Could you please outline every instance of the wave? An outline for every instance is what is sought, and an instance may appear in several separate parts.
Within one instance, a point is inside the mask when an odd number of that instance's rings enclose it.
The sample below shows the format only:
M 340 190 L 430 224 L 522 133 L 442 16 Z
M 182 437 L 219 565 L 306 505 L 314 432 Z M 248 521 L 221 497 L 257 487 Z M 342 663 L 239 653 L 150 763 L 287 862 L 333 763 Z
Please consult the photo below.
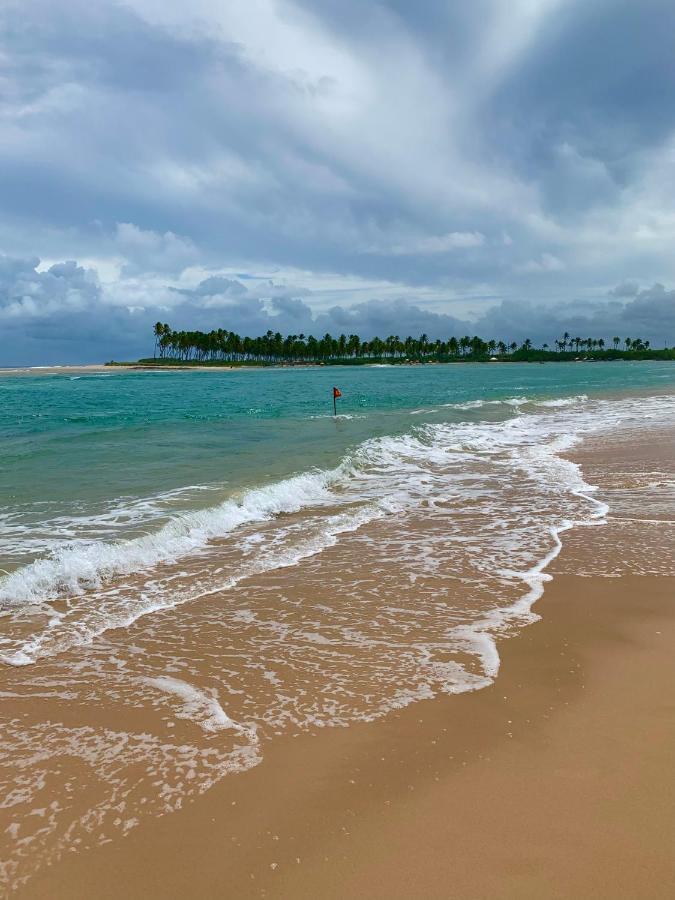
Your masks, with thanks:
M 334 420 L 345 420 L 364 419 L 368 416 L 361 414 L 345 414 L 339 413 L 335 415 L 327 413 L 323 414 L 313 414 L 306 417 L 311 420 L 329 419 Z
M 464 411 L 483 408 L 487 406 L 509 406 L 517 409 L 526 405 L 531 404 L 540 407 L 553 409 L 576 405 L 585 402 L 589 399 L 586 393 L 574 396 L 544 400 L 537 400 L 523 396 L 519 396 L 496 400 L 477 399 L 464 402 L 443 404 L 444 408 L 450 408 Z
M 514 397 L 505 399 L 493 400 L 487 400 L 479 399 L 467 401 L 459 403 L 451 403 L 443 404 L 443 408 L 449 408 L 466 411 L 467 410 L 480 409 L 487 406 L 502 406 L 504 405 L 516 408 L 531 402 L 528 397 Z
M 562 408 L 568 406 L 576 406 L 589 400 L 588 395 L 584 394 L 582 394 L 564 398 L 560 398 L 542 401 L 538 401 L 536 405 L 545 408 Z
M 229 500 L 217 506 L 176 517 L 156 532 L 126 541 L 110 542 L 99 541 L 88 544 L 57 550 L 51 558 L 37 560 L 0 580 L 0 604 L 7 605 L 33 603 L 80 594 L 89 589 L 101 587 L 106 580 L 165 562 L 174 561 L 185 555 L 199 551 L 212 539 L 223 536 L 243 524 L 264 520 L 280 513 L 297 511 L 309 503 L 316 504 L 329 499 L 328 486 L 335 475 L 327 471 L 302 474 L 268 486 L 249 491 L 239 500 Z
M 214 506 L 177 516 L 156 531 L 130 540 L 91 542 L 56 551 L 51 557 L 40 559 L 0 579 L 0 602 L 7 611 L 42 605 L 48 621 L 42 632 L 10 650 L 3 639 L 2 661 L 15 665 L 27 665 L 42 655 L 87 642 L 113 627 L 125 626 L 150 613 L 232 587 L 252 575 L 294 565 L 332 546 L 341 536 L 379 518 L 416 506 L 433 506 L 448 493 L 474 503 L 469 487 L 463 492 L 463 465 L 483 461 L 491 464 L 490 477 L 504 480 L 506 486 L 523 471 L 534 484 L 584 498 L 592 511 L 585 516 L 590 522 L 598 517 L 598 507 L 575 465 L 559 456 L 584 434 L 606 428 L 627 417 L 650 415 L 649 400 L 602 402 L 584 405 L 585 415 L 569 408 L 581 398 L 563 398 L 570 401 L 495 423 L 488 422 L 423 425 L 401 435 L 372 438 L 359 445 L 335 469 L 309 471 L 251 491 Z M 156 575 L 148 576 L 142 590 L 127 584 L 125 595 L 116 578 L 151 571 L 163 563 L 175 563 L 184 557 L 205 555 L 212 541 L 226 537 L 243 527 L 274 520 L 281 516 L 269 545 L 243 555 L 237 570 L 215 577 L 211 571 L 204 580 L 194 579 L 179 591 Z M 542 590 L 547 559 L 506 574 L 526 582 L 529 591 L 514 614 L 525 615 Z M 543 501 L 531 513 L 554 542 L 569 525 L 564 516 L 550 512 Z M 304 515 L 292 540 L 283 542 L 285 515 L 310 510 L 317 527 Z M 98 590 L 95 603 L 86 595 L 82 603 L 59 613 L 49 601 L 85 595 Z M 485 624 L 486 631 L 495 628 L 492 622 Z M 510 398 L 522 405 L 524 398 Z M 486 566 L 491 557 L 486 547 Z M 660 398 L 654 398 L 656 412 Z

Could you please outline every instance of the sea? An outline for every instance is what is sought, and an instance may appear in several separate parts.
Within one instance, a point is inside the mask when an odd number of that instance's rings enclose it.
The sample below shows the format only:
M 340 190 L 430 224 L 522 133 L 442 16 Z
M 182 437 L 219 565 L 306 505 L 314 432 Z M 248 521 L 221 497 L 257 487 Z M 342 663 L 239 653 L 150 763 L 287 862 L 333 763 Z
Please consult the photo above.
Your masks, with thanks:
M 260 763 L 270 742 L 287 735 L 375 720 L 416 702 L 483 688 L 499 677 L 499 644 L 537 619 L 536 606 L 567 531 L 576 527 L 602 528 L 612 504 L 588 482 L 572 455 L 585 441 L 675 426 L 675 366 L 669 362 L 341 366 L 220 370 L 0 371 L 0 807 L 9 820 L 0 884 L 13 887 L 65 853 L 121 837 L 154 816 L 169 814 L 219 782 Z M 673 562 L 655 558 L 648 570 L 659 574 Z M 624 490 L 617 502 L 629 508 L 634 499 Z M 342 391 L 333 415 L 333 387 Z

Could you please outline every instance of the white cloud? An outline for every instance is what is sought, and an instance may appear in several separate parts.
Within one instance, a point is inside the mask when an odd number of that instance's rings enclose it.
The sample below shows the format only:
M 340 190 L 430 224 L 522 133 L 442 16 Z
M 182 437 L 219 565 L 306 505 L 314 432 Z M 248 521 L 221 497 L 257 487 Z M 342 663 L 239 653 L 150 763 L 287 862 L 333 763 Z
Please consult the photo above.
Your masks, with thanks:
M 123 274 L 128 275 L 134 272 L 174 272 L 178 273 L 197 261 L 199 257 L 198 249 L 189 238 L 179 236 L 170 231 L 161 234 L 150 230 L 144 230 L 132 223 L 117 223 L 114 238 L 115 249 L 122 255 L 124 261 Z
M 369 246 L 366 252 L 375 254 L 395 256 L 431 256 L 449 253 L 461 249 L 466 249 L 480 247 L 485 244 L 485 237 L 482 233 L 476 231 L 472 232 L 450 232 L 440 235 L 420 236 L 407 238 L 401 238 L 389 243 L 384 242 Z
M 549 253 L 542 253 L 539 258 L 530 260 L 525 263 L 514 266 L 515 272 L 524 273 L 536 273 L 557 272 L 565 269 L 565 264 L 557 257 Z

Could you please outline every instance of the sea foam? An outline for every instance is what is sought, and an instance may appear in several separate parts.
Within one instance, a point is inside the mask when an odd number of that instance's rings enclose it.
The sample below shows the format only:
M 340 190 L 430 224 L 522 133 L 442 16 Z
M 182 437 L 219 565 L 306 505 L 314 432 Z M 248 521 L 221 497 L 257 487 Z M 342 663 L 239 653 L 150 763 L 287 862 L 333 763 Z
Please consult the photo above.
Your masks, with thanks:
M 26 604 L 81 594 L 87 589 L 98 588 L 111 578 L 177 559 L 200 550 L 211 540 L 222 536 L 244 524 L 267 519 L 282 512 L 293 512 L 310 503 L 317 504 L 329 499 L 328 488 L 332 476 L 330 472 L 310 472 L 247 492 L 240 499 L 227 501 L 217 506 L 189 513 L 175 518 L 157 531 L 132 540 L 112 542 L 99 541 L 58 550 L 49 558 L 40 559 L 0 579 L 0 604 Z
M 522 413 L 502 422 L 470 422 L 421 425 L 403 434 L 368 439 L 349 453 L 335 469 L 310 471 L 248 492 L 218 505 L 178 516 L 156 531 L 127 541 L 94 541 L 59 550 L 0 579 L 0 601 L 7 611 L 27 609 L 60 598 L 71 598 L 65 613 L 44 608 L 43 625 L 28 639 L 3 638 L 0 642 L 0 660 L 13 665 L 26 665 L 41 657 L 90 641 L 112 627 L 126 627 L 144 615 L 214 593 L 230 590 L 244 579 L 279 568 L 292 566 L 334 545 L 340 538 L 376 519 L 425 505 L 435 509 L 449 490 L 454 504 L 462 501 L 463 466 L 486 462 L 486 477 L 504 480 L 505 486 L 521 472 L 544 490 L 539 506 L 533 502 L 531 514 L 544 532 L 550 529 L 555 548 L 558 534 L 570 524 L 558 512 L 550 522 L 546 496 L 553 484 L 559 493 L 584 498 L 588 511 L 581 516 L 590 522 L 597 518 L 599 509 L 575 465 L 559 456 L 584 434 L 596 432 L 631 417 L 642 418 L 665 408 L 659 398 L 590 403 L 580 396 L 556 403 L 547 400 L 542 411 Z M 285 540 L 282 519 L 267 543 L 256 549 L 255 531 L 247 536 L 244 556 L 235 569 L 221 574 L 209 570 L 208 553 L 213 542 L 282 515 L 304 512 L 318 517 L 315 531 L 299 525 L 296 538 Z M 204 556 L 207 573 L 176 590 L 174 577 L 165 580 L 152 572 L 159 565 Z M 525 615 L 540 593 L 549 550 L 518 572 L 529 588 L 517 612 Z M 514 543 L 532 541 L 505 509 L 505 527 L 514 528 Z M 127 586 L 119 579 L 144 572 L 142 583 Z M 526 398 L 514 397 L 507 404 L 520 407 Z M 486 567 L 491 555 L 486 546 Z M 469 492 L 465 502 L 474 502 Z

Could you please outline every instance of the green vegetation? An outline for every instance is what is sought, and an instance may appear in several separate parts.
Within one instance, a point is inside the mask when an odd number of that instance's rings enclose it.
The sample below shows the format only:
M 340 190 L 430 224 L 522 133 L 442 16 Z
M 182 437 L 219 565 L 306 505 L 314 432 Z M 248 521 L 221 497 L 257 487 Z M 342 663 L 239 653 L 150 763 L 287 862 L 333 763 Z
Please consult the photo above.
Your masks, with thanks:
M 319 339 L 302 334 L 285 336 L 269 331 L 263 336 L 255 338 L 243 337 L 222 328 L 206 333 L 198 331 L 173 331 L 169 325 L 159 322 L 154 326 L 155 350 L 153 358 L 140 360 L 142 365 L 223 365 L 244 366 L 322 364 L 356 365 L 377 362 L 406 363 L 470 361 L 544 361 L 646 359 L 675 360 L 675 348 L 653 349 L 648 341 L 636 338 L 614 336 L 608 343 L 603 339 L 572 337 L 568 332 L 553 342 L 553 349 L 546 342 L 538 349 L 528 338 L 520 344 L 493 340 L 486 341 L 477 336 L 451 337 L 446 341 L 430 341 L 425 333 L 418 338 L 406 337 L 403 341 L 396 335 L 364 341 L 356 335 L 334 337 L 328 334 Z

